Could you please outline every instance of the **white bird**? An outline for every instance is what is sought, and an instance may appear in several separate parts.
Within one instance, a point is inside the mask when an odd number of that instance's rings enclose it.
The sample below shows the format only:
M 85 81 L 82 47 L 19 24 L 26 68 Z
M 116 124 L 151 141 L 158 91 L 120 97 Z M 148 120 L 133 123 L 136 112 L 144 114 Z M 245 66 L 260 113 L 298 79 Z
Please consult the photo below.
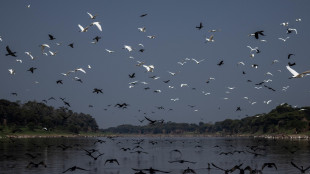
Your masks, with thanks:
M 130 52 L 133 50 L 131 46 L 125 45 L 124 45 L 123 49 L 125 49 L 129 51 Z
M 265 104 L 268 104 L 273 101 L 271 100 L 267 100 L 269 101 L 264 101 Z
M 42 44 L 40 45 L 42 52 L 43 52 L 45 48 L 49 48 L 51 47 L 47 44 Z
M 225 93 L 229 94 L 230 92 L 229 91 L 225 91 Z
M 91 13 L 87 12 L 87 13 L 90 17 L 91 19 L 95 19 L 97 15 L 92 15 Z
M 27 4 L 27 8 L 30 8 L 31 7 L 30 3 L 28 6 Z
M 210 95 L 212 93 L 203 91 L 201 92 L 205 95 Z
M 263 87 L 253 87 L 257 89 L 261 89 Z
M 302 19 L 298 18 L 294 21 L 299 22 L 301 22 L 301 20 Z
M 173 76 L 177 74 L 169 71 L 167 72 Z
M 297 29 L 292 28 L 288 28 L 287 31 L 287 33 L 292 33 L 290 32 L 295 31 L 295 34 L 297 34 Z
M 134 81 L 127 84 L 133 85 L 136 85 L 138 82 L 139 81 Z
M 267 72 L 266 75 L 269 75 L 273 76 L 273 74 L 269 72 Z
M 254 54 L 250 54 L 250 57 L 253 58 L 256 56 Z
M 8 69 L 8 70 L 11 75 L 15 75 L 15 70 L 12 69 Z
M 73 71 L 77 72 L 75 71 L 80 71 L 86 74 L 86 71 L 85 70 L 81 68 L 78 68 Z
M 246 97 L 242 97 L 247 100 L 250 98 Z
M 32 52 L 25 52 L 25 54 L 29 56 L 31 59 L 32 60 L 34 60 L 35 59 L 31 53 Z
M 130 59 L 134 59 L 134 57 L 133 56 L 129 56 Z
M 156 90 L 153 92 L 157 93 L 161 93 L 161 90 Z
M 171 89 L 175 87 L 173 86 L 168 86 L 168 88 L 172 88 Z
M 188 86 L 188 84 L 181 84 L 180 87 L 186 86 L 187 88 Z
M 137 29 L 141 32 L 146 32 L 146 28 L 144 27 L 140 28 Z
M 285 39 L 283 38 L 278 38 L 278 39 L 283 41 L 286 42 L 286 40 L 290 38 L 291 37 L 286 37 Z
M 144 68 L 146 68 L 147 72 L 153 72 L 154 68 L 154 65 L 143 65 Z
M 290 78 L 301 78 L 305 76 L 310 75 L 310 70 L 308 71 L 302 72 L 304 73 L 299 73 L 297 72 L 289 66 L 286 66 L 287 69 L 291 72 L 293 76 Z
M 16 59 L 17 62 L 22 63 L 22 60 L 20 59 Z
M 214 77 L 210 77 L 209 80 L 215 80 L 215 78 Z
M 155 39 L 155 36 L 153 35 L 149 35 L 151 36 L 146 36 L 151 39 Z
M 139 46 L 144 47 L 144 45 L 140 43 L 139 45 L 138 43 Z
M 252 102 L 251 105 L 257 104 L 256 103 L 256 102 Z
M 176 99 L 171 99 L 173 102 L 174 100 L 174 102 L 179 100 L 179 98 L 174 98 Z
M 0 38 L 1 43 L 3 41 L 1 35 Z
M 193 58 L 191 59 L 197 63 L 195 64 L 198 64 L 203 61 L 206 59 L 204 59 L 197 61 L 197 60 Z
M 113 53 L 116 52 L 108 49 L 104 49 L 109 53 Z
M 290 86 L 284 86 L 283 88 L 282 86 L 282 91 L 286 91 Z
M 183 59 L 187 61 L 192 60 L 188 58 L 187 58 Z
M 145 62 L 137 61 L 138 65 L 137 63 L 136 66 L 142 66 L 144 63 Z
M 80 32 L 87 32 L 89 28 L 89 26 L 85 27 L 85 28 L 79 24 L 78 25 L 79 29 L 80 27 Z
M 58 51 L 54 52 L 50 51 L 49 52 L 51 56 L 55 56 L 57 52 Z
M 226 87 L 231 90 L 235 89 L 235 87 Z
M 100 22 L 94 22 L 89 25 L 91 26 L 95 25 L 101 32 L 102 30 L 102 26 L 101 28 Z
M 272 64 L 280 62 L 277 60 L 273 60 Z
M 91 69 L 91 67 L 92 66 L 88 65 L 88 69 Z
M 145 85 L 149 83 L 146 82 L 140 82 Z
M 230 98 L 223 98 L 224 100 L 228 100 Z
M 273 81 L 270 79 L 268 79 L 263 81 L 266 83 L 271 82 Z
M 216 30 L 217 29 L 213 29 L 208 31 L 209 32 L 215 32 L 220 31 L 220 29 Z
M 182 66 L 187 62 L 176 62 Z
M 243 65 L 244 67 L 245 63 L 241 61 L 242 62 L 238 62 L 238 65 Z
M 258 47 L 251 48 L 253 47 L 250 46 L 246 46 L 249 48 L 250 48 L 250 54 L 253 50 L 254 51 L 258 53 L 259 51 L 258 52 Z
M 279 24 L 282 26 L 288 26 L 289 24 L 289 22 L 284 22 Z
M 267 42 L 267 40 L 259 40 L 262 42 Z
M 212 42 L 216 41 L 212 38 L 215 36 L 211 35 L 208 39 L 206 36 L 205 40 L 207 40 L 204 42 Z

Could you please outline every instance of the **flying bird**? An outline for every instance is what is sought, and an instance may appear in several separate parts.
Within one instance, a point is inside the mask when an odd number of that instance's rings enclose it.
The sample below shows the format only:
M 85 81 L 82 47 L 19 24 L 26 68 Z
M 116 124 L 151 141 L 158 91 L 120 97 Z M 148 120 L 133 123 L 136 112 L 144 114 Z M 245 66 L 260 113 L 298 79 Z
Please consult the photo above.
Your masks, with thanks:
M 287 30 L 287 34 L 289 34 L 293 32 L 294 31 L 296 35 L 297 33 L 297 29 L 292 28 L 288 28 Z
M 204 27 L 201 21 L 198 27 L 197 25 L 196 27 L 199 31 L 200 30 Z
M 153 72 L 154 68 L 154 65 L 143 65 L 144 68 L 146 68 L 147 72 Z
M 309 168 L 310 170 L 310 166 L 309 166 L 305 168 L 302 166 L 300 166 L 300 167 L 295 164 L 296 163 L 291 162 L 291 163 L 295 168 L 300 169 L 298 170 L 302 173 L 305 173 Z
M 198 64 L 205 60 L 206 59 L 204 59 L 197 61 L 196 59 L 192 58 L 193 61 L 197 63 L 195 64 Z
M 78 169 L 78 170 L 89 171 L 91 170 L 89 170 L 75 166 L 71 167 L 61 173 L 65 173 L 69 171 L 74 171 Z
M 48 37 L 49 35 L 49 40 L 55 40 L 56 39 L 53 35 L 49 34 Z
M 8 47 L 10 46 L 6 46 L 6 51 L 9 53 L 5 54 L 5 56 L 9 56 L 10 54 L 10 56 L 17 57 L 16 54 L 16 52 L 10 51 L 12 50 Z
M 257 39 L 259 39 L 259 35 L 264 36 L 265 36 L 263 32 L 264 32 L 262 29 L 261 31 L 257 31 L 249 35 L 249 36 L 253 36 Z
M 101 28 L 100 22 L 94 22 L 89 25 L 91 26 L 95 25 L 101 32 L 102 30 L 102 26 Z
M 87 12 L 87 13 L 90 17 L 90 19 L 95 19 L 97 15 L 92 15 L 91 13 Z
M 27 71 L 31 71 L 29 72 L 34 73 L 34 70 L 38 69 L 34 67 L 29 68 Z
M 114 51 L 108 49 L 104 49 L 109 53 L 114 53 Z
M 8 69 L 8 70 L 11 75 L 15 75 L 15 70 L 12 69 Z
M 206 36 L 205 41 L 206 39 L 205 43 L 209 42 L 213 42 L 216 41 L 212 38 L 215 36 L 211 35 L 208 39 Z
M 124 45 L 123 49 L 125 49 L 129 51 L 129 52 L 133 51 L 132 47 L 127 45 Z
M 87 32 L 89 28 L 89 26 L 88 26 L 84 28 L 82 25 L 78 24 L 78 26 L 80 30 L 79 32 Z
M 310 75 L 310 70 L 308 71 L 302 72 L 304 73 L 299 73 L 293 69 L 289 66 L 286 66 L 287 69 L 291 72 L 293 76 L 290 78 L 301 78 L 305 76 Z
M 93 91 L 93 93 L 98 93 L 96 94 L 101 93 L 103 94 L 103 93 L 102 89 L 94 88 Z
M 107 163 L 117 163 L 119 166 L 119 163 L 117 159 L 107 159 L 104 164 L 105 166 L 106 164 Z
M 283 38 L 279 38 L 277 39 L 284 41 L 282 42 L 287 42 L 285 41 L 291 37 L 286 37 L 285 39 Z

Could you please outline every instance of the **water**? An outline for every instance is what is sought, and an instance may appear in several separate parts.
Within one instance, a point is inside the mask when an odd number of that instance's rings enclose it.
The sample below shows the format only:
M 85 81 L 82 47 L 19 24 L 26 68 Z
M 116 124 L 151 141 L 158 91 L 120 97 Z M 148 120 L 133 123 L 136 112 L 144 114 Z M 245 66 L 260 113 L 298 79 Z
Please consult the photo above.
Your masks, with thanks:
M 104 138 L 47 138 L 15 139 L 11 140 L 7 139 L 0 139 L 0 173 L 13 173 L 50 174 L 54 173 L 58 174 L 62 173 L 72 166 L 77 166 L 90 171 L 74 170 L 65 173 L 86 174 L 132 174 L 136 172 L 131 168 L 142 169 L 152 168 L 170 172 L 173 174 L 182 174 L 185 168 L 189 167 L 195 170 L 197 174 L 223 174 L 224 172 L 211 166 L 210 170 L 206 169 L 209 163 L 213 163 L 218 166 L 227 169 L 243 163 L 242 168 L 249 166 L 253 168 L 261 169 L 264 163 L 275 163 L 278 169 L 265 167 L 263 171 L 264 174 L 291 174 L 300 173 L 300 171 L 291 165 L 291 161 L 300 166 L 302 165 L 306 167 L 310 166 L 310 143 L 306 141 L 274 140 L 270 140 L 247 138 L 166 138 L 155 138 L 119 137 L 114 139 Z M 84 150 L 96 149 L 100 152 L 94 152 L 92 156 L 96 156 L 100 153 L 105 153 L 96 160 L 88 156 Z M 46 168 L 41 165 L 38 167 L 26 167 L 31 161 L 35 163 L 42 161 L 46 164 Z M 183 159 L 194 163 L 170 163 L 170 162 Z M 107 159 L 117 159 L 120 165 L 116 163 L 105 163 Z M 244 152 L 225 155 L 220 153 L 232 152 L 235 150 L 245 151 Z M 64 151 L 60 146 L 72 146 Z M 255 156 L 251 147 L 256 150 L 256 153 L 263 154 Z M 95 143 L 98 139 L 105 141 L 105 143 Z M 130 148 L 131 150 L 125 151 L 119 150 L 122 148 Z M 38 156 L 32 159 L 27 153 Z M 139 150 L 147 153 L 134 153 Z M 239 170 L 232 172 L 238 174 Z M 177 149 L 181 152 L 173 151 Z M 139 145 L 138 141 L 142 141 Z M 309 169 L 306 173 L 310 173 Z M 141 146 L 133 149 L 136 146 Z

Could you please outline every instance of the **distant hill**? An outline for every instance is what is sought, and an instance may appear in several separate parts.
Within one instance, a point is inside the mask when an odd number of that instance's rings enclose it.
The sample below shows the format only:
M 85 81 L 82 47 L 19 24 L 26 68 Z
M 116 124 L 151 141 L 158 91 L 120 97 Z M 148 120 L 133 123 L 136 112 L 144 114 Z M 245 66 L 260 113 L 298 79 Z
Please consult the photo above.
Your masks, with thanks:
M 1 99 L 0 102 L 0 132 L 7 129 L 12 133 L 22 132 L 26 128 L 30 131 L 34 131 L 38 129 L 42 130 L 51 131 L 57 130 L 71 132 L 71 133 L 88 132 L 93 132 L 98 130 L 98 126 L 94 118 L 88 114 L 80 113 L 76 113 L 64 107 L 61 107 L 57 109 L 35 101 L 29 101 L 26 103 L 22 104 L 18 102 L 12 102 L 7 100 Z
M 177 123 L 172 122 L 162 123 L 158 123 L 151 125 L 138 126 L 128 125 L 122 125 L 102 130 L 107 133 L 120 134 L 182 134 L 186 133 L 207 134 L 223 134 L 227 135 L 234 134 L 276 134 L 281 133 L 286 134 L 305 133 L 309 133 L 310 129 L 310 107 L 295 108 L 287 104 L 283 104 L 278 106 L 267 114 L 260 114 L 252 116 L 245 117 L 247 118 L 231 120 L 233 119 L 227 119 L 223 121 L 217 122 L 213 124 L 200 122 L 199 124 Z

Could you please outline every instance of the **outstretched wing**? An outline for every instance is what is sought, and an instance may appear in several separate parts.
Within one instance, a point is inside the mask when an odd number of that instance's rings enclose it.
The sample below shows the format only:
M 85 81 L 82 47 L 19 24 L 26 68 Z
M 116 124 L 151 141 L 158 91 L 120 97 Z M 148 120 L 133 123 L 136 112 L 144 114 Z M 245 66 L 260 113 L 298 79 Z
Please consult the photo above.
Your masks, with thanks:
M 219 167 L 212 163 L 211 162 L 212 166 L 213 166 L 218 169 L 225 171 L 225 170 Z
M 290 163 L 296 168 L 300 170 L 301 170 L 297 165 L 292 162 Z
M 294 75 L 292 76 L 296 76 L 300 73 L 297 72 L 289 66 L 286 66 L 286 68 Z

